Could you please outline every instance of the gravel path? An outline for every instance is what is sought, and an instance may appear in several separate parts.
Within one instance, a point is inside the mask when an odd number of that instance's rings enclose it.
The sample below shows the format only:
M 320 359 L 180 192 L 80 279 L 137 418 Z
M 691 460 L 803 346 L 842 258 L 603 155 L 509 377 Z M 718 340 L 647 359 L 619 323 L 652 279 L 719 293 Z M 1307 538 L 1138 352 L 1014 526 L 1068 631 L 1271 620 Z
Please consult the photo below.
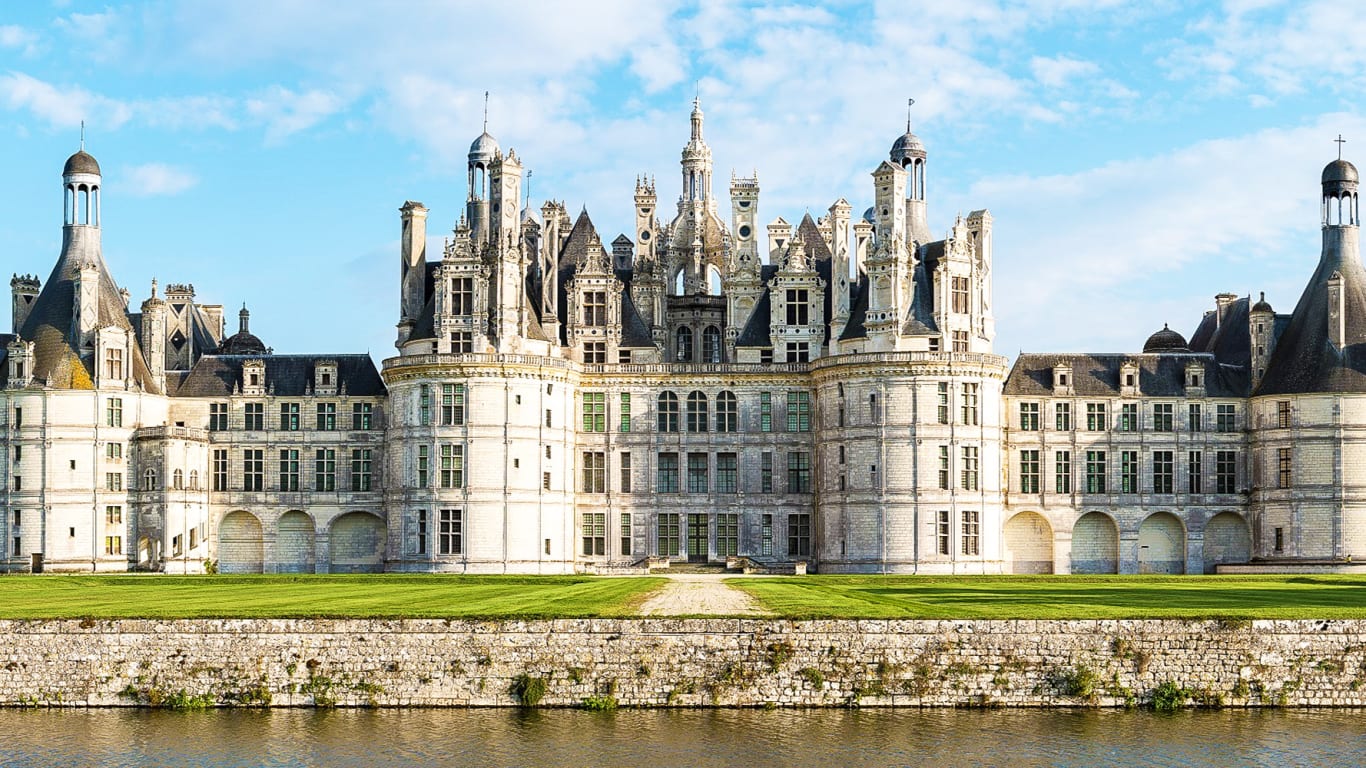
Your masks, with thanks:
M 660 591 L 643 602 L 639 610 L 640 615 L 662 616 L 693 615 L 761 616 L 770 615 L 748 594 L 723 582 L 725 574 L 678 574 L 667 576 L 669 583 Z

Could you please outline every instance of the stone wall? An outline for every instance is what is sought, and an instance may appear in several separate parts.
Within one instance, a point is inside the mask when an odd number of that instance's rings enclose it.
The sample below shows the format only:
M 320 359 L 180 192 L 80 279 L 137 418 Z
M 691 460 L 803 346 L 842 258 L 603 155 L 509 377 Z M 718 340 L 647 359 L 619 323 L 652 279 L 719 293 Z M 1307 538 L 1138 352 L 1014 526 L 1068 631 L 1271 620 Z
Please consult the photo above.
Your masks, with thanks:
M 1144 703 L 1165 682 L 1189 690 L 1191 702 L 1245 706 L 1366 706 L 1366 621 L 786 621 L 742 619 L 576 620 L 485 622 L 429 620 L 315 620 L 0 621 L 0 705 L 107 706 L 164 705 L 381 706 L 510 706 L 518 703 L 511 691 L 520 676 L 528 692 L 545 687 L 540 706 L 582 706 L 586 700 L 630 706 L 1119 706 Z

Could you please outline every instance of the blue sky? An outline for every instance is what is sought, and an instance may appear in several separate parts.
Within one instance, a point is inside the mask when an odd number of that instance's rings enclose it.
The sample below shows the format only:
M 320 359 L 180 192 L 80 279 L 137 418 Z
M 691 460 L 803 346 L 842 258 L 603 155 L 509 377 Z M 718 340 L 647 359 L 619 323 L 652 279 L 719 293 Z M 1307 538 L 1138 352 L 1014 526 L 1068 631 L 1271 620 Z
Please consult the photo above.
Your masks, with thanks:
M 1196 5 L 1161 0 L 783 3 L 619 1 L 569 3 L 337 2 L 330 0 L 98 3 L 6 3 L 0 13 L 0 246 L 7 271 L 48 274 L 60 246 L 62 163 L 78 144 L 80 120 L 104 174 L 104 253 L 114 275 L 140 302 L 152 281 L 193 283 L 203 302 L 253 308 L 253 330 L 279 352 L 352 352 L 391 356 L 397 310 L 399 205 L 411 198 L 430 208 L 429 231 L 437 244 L 458 219 L 465 195 L 465 154 L 482 127 L 483 93 L 490 90 L 489 130 L 532 171 L 532 201 L 559 198 L 574 212 L 586 205 L 606 242 L 630 228 L 635 175 L 655 174 L 663 203 L 676 198 L 691 97 L 701 93 L 720 196 L 732 169 L 761 177 L 760 220 L 822 214 L 840 196 L 860 211 L 872 200 L 869 174 L 904 128 L 906 99 L 914 96 L 913 122 L 927 149 L 930 228 L 943 234 L 957 213 L 987 207 L 995 218 L 996 351 L 1133 351 L 1165 321 L 1188 335 L 1219 291 L 1266 295 L 1279 311 L 1290 312 L 1318 257 L 1318 173 L 1346 136 L 1345 157 L 1366 159 L 1366 124 L 1359 105 L 1366 73 L 1366 6 L 1340 2 L 1250 0 Z

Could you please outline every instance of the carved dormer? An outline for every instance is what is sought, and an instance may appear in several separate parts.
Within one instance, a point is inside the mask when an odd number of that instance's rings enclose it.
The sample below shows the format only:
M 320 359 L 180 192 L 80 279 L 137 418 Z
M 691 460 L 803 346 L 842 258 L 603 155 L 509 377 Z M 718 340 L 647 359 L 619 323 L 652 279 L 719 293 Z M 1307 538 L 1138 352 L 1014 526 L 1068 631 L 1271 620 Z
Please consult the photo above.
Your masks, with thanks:
M 1073 373 L 1070 363 L 1055 365 L 1052 370 L 1053 376 L 1053 392 L 1055 396 L 1069 396 L 1074 394 Z
M 339 383 L 338 364 L 333 360 L 322 360 L 315 365 L 313 387 L 314 393 L 319 396 L 335 396 L 338 392 Z
M 1138 364 L 1131 360 L 1126 360 L 1121 365 L 1120 373 L 1118 382 L 1121 395 L 1126 396 L 1137 396 L 1139 393 L 1139 386 L 1140 380 Z
M 26 387 L 32 380 L 33 370 L 34 346 L 32 342 L 16 338 L 7 346 L 7 359 L 8 365 L 7 388 L 16 389 Z
M 567 286 L 567 341 L 573 358 L 589 364 L 600 364 L 617 360 L 617 350 L 621 340 L 621 300 L 622 284 L 615 276 L 596 234 L 591 234 L 585 257 Z
M 1206 396 L 1205 365 L 1200 360 L 1193 360 L 1186 363 L 1184 374 L 1185 393 L 1187 397 L 1202 398 Z
M 806 243 L 798 231 L 778 258 L 779 269 L 770 282 L 770 335 L 773 342 L 773 361 L 791 363 L 805 362 L 821 357 L 827 327 L 824 313 L 826 284 L 819 277 L 809 256 Z
M 246 396 L 260 396 L 266 394 L 266 365 L 263 359 L 250 359 L 244 361 L 241 385 L 241 393 Z

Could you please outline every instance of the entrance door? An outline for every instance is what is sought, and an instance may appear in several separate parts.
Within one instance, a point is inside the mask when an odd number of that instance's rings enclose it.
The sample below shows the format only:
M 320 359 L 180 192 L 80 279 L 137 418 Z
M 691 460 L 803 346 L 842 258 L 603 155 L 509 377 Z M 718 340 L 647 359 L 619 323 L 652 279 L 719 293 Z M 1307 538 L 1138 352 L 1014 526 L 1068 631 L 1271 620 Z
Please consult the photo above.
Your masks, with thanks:
M 689 562 L 706 563 L 708 558 L 708 516 L 704 513 L 700 514 L 690 513 L 688 517 L 687 528 L 687 553 Z

